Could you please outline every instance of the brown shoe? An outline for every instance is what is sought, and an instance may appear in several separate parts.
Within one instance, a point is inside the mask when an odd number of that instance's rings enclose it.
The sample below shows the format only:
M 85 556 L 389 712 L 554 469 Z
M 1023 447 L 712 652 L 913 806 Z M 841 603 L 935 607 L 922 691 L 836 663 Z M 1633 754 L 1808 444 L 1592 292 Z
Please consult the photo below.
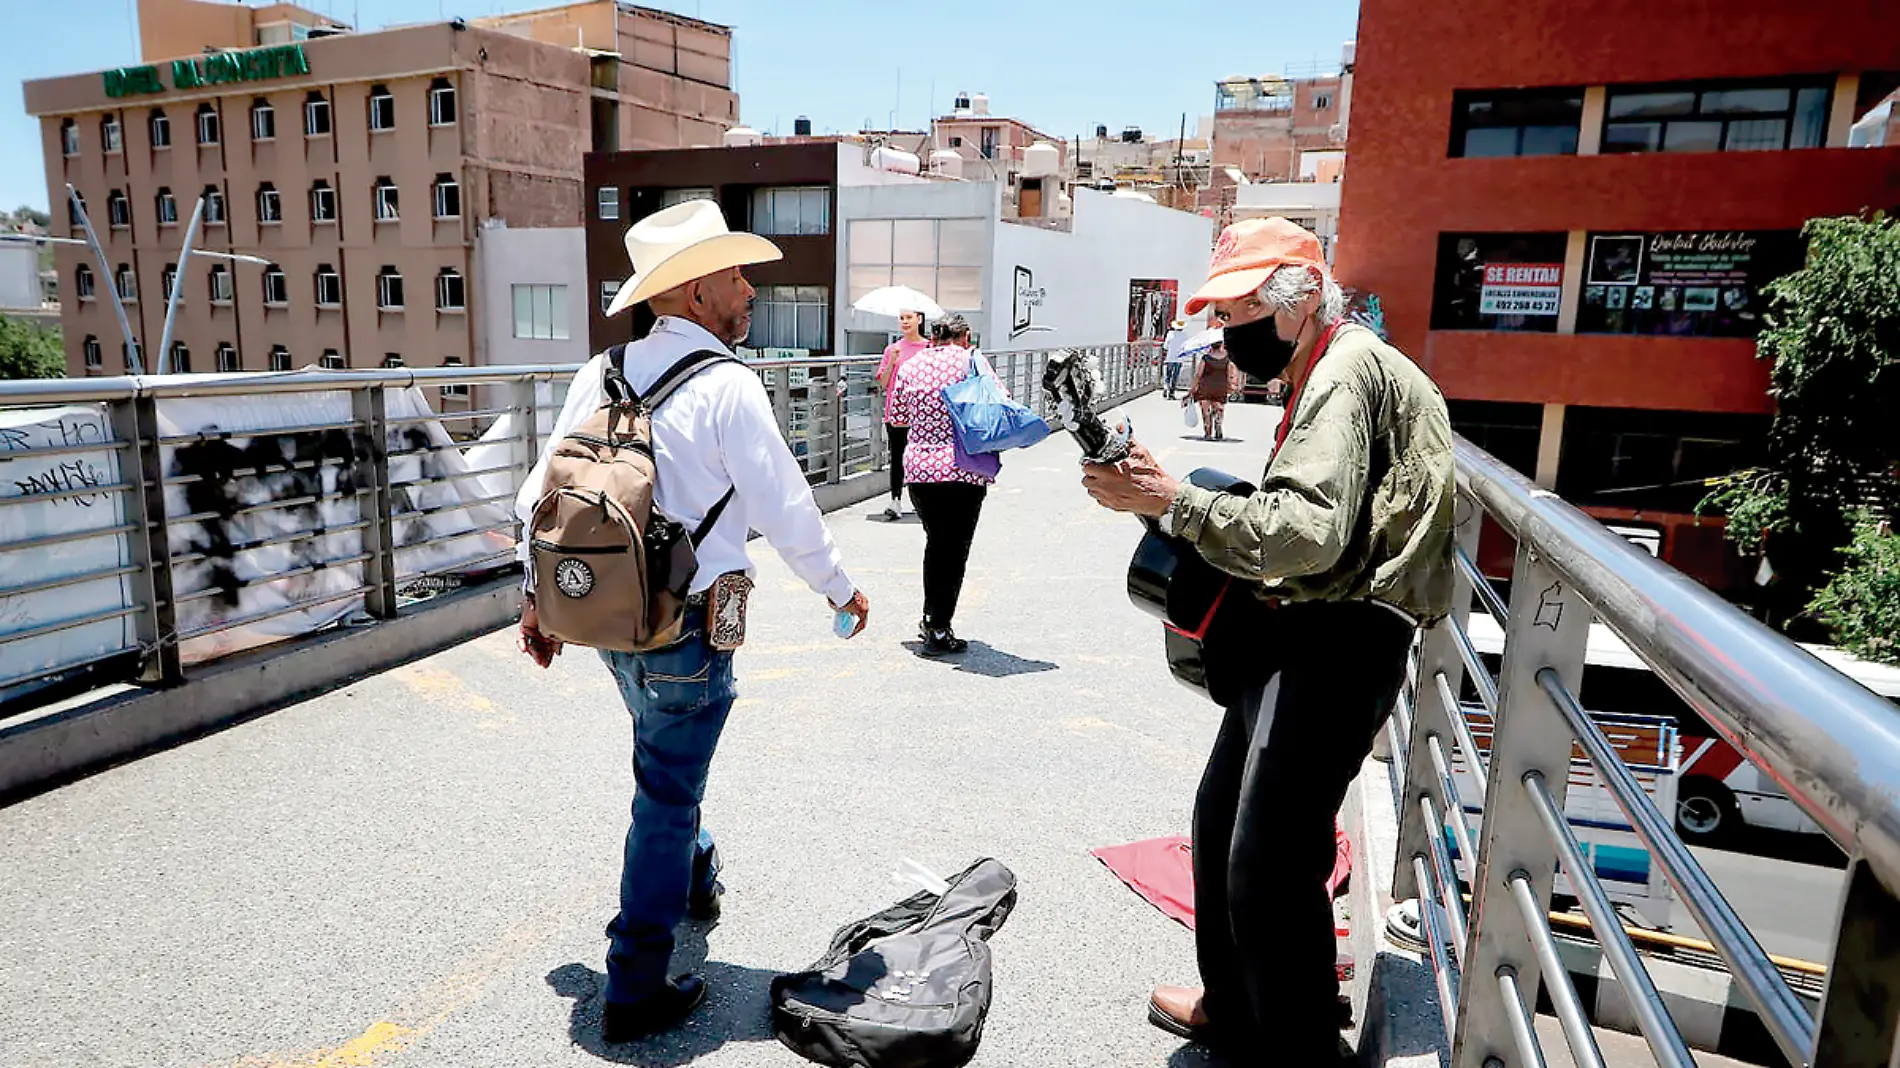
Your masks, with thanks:
M 1210 1023 L 1204 1005 L 1203 989 L 1164 985 L 1156 987 L 1151 996 L 1148 1011 L 1149 1022 L 1159 1028 L 1186 1040 L 1207 1043 L 1212 1035 Z

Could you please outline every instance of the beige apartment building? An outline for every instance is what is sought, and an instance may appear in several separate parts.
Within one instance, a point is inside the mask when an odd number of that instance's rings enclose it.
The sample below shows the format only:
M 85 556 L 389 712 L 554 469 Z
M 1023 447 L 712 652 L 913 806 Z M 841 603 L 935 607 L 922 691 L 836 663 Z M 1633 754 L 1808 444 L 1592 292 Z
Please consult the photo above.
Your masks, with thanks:
M 575 361 L 586 356 L 587 291 L 582 186 L 582 156 L 591 149 L 715 144 L 738 110 L 730 85 L 730 31 L 724 27 L 606 0 L 484 20 L 442 22 L 362 34 L 301 8 L 177 0 L 139 0 L 143 65 L 27 82 L 26 109 L 40 119 L 55 231 L 82 237 L 65 186 L 76 188 L 104 249 L 109 272 L 84 247 L 60 246 L 57 256 L 69 374 L 119 374 L 128 367 L 106 286 L 119 289 L 148 371 L 157 367 L 166 303 L 188 225 L 201 196 L 206 208 L 195 248 L 263 257 L 269 266 L 195 256 L 186 264 L 170 366 L 194 371 Z

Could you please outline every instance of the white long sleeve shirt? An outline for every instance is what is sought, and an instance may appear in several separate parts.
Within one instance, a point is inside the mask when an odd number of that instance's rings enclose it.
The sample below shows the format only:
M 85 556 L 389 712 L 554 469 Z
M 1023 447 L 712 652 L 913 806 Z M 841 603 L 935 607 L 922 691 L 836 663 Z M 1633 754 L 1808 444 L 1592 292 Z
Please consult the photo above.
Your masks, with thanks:
M 656 506 L 692 532 L 729 488 L 737 488 L 733 499 L 697 550 L 699 567 L 689 592 L 703 592 L 723 573 L 753 570 L 746 549 L 748 528 L 762 533 L 801 580 L 835 606 L 847 603 L 855 591 L 803 473 L 780 432 L 766 391 L 757 373 L 739 364 L 721 363 L 698 372 L 661 404 L 651 421 L 657 468 Z M 700 325 L 678 317 L 661 317 L 647 337 L 625 348 L 624 374 L 633 388 L 644 393 L 674 364 L 696 350 L 731 351 Z M 525 530 L 543 490 L 551 448 L 605 402 L 602 353 L 583 364 L 574 377 L 561 412 L 517 498 L 516 513 Z M 528 562 L 528 538 L 523 534 L 517 556 Z

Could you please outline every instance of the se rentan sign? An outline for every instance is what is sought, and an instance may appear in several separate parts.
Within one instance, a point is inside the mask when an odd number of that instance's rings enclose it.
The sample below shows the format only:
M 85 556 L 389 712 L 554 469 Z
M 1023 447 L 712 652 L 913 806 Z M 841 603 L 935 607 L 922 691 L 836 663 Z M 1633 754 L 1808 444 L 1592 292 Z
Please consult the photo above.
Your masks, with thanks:
M 302 44 L 290 44 L 242 51 L 227 51 L 201 57 L 175 60 L 170 64 L 173 87 L 181 90 L 232 83 L 262 81 L 311 72 Z M 109 99 L 166 91 L 157 66 L 147 65 L 103 72 L 104 88 Z

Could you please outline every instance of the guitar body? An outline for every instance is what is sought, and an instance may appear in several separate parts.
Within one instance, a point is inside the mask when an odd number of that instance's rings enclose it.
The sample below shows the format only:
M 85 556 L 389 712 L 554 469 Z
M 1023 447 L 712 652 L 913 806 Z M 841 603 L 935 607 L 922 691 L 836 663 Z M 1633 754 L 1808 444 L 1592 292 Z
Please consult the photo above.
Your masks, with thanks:
M 1189 542 L 1162 532 L 1157 521 L 1147 520 L 1147 528 L 1132 557 L 1127 578 L 1128 592 L 1134 605 L 1163 622 L 1165 653 L 1171 673 L 1179 682 L 1202 693 L 1209 693 L 1205 647 L 1209 631 L 1220 625 L 1227 599 L 1253 596 L 1236 579 L 1209 564 Z M 1200 468 L 1186 476 L 1189 484 L 1222 492 L 1250 495 L 1254 486 L 1216 469 Z

